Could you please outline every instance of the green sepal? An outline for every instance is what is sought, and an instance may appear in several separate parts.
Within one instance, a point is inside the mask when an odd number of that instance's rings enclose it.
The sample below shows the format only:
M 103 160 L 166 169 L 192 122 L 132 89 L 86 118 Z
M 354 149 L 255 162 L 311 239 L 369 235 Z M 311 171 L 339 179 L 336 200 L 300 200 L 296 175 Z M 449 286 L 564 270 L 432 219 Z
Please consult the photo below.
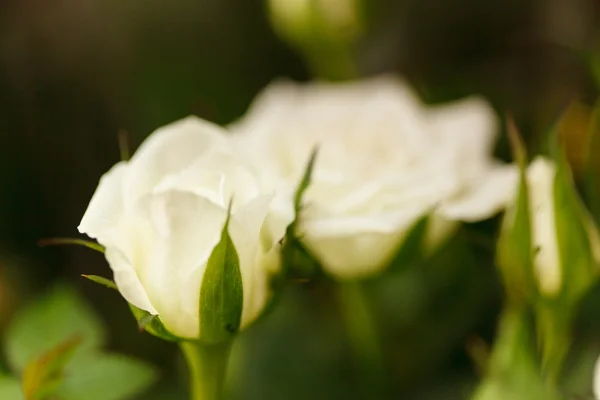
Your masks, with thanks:
M 567 303 L 576 305 L 596 281 L 599 275 L 598 262 L 596 258 L 598 233 L 592 218 L 578 194 L 568 165 L 564 154 L 560 153 L 556 158 L 557 168 L 553 191 L 556 232 L 563 282 L 561 295 Z
M 149 333 L 159 338 L 167 341 L 176 342 L 181 339 L 170 333 L 164 326 L 158 317 L 129 303 L 128 302 L 129 307 L 137 322 L 141 332 L 145 330 Z M 94 275 L 82 275 L 82 277 L 106 287 L 118 291 L 116 284 L 110 279 Z
M 93 282 L 97 283 L 110 289 L 117 290 L 118 292 L 118 289 L 115 283 L 111 280 L 107 278 L 95 275 L 90 275 L 82 274 L 81 276 Z
M 300 209 L 302 205 L 303 196 L 305 192 L 309 186 L 311 182 L 314 169 L 318 153 L 318 148 L 314 148 L 310 156 L 303 175 L 299 184 L 296 190 L 294 198 L 294 208 L 297 216 Z
M 282 276 L 284 277 L 283 282 L 287 279 L 289 268 L 292 264 L 299 246 L 302 246 L 297 241 L 297 229 L 299 218 L 303 205 L 303 201 L 304 195 L 311 182 L 318 153 L 318 149 L 314 148 L 305 167 L 304 173 L 296 189 L 294 196 L 294 219 L 287 228 L 283 242 L 282 255 Z
M 60 245 L 77 245 L 89 248 L 96 251 L 103 253 L 105 252 L 105 247 L 95 242 L 87 240 L 74 238 L 49 238 L 38 241 L 38 245 L 41 247 Z
M 283 291 L 283 288 L 288 284 L 297 284 L 306 283 L 322 272 L 314 259 L 298 239 L 297 234 L 298 217 L 303 206 L 304 193 L 310 185 L 318 152 L 318 148 L 315 147 L 311 153 L 302 176 L 294 193 L 293 203 L 294 207 L 294 219 L 286 229 L 284 236 L 281 241 L 280 258 L 281 256 L 281 266 L 279 271 L 271 277 L 269 284 L 271 295 L 259 318 L 269 314 L 277 303 Z
M 317 159 L 318 149 L 314 148 L 309 158 L 299 183 L 294 194 L 294 198 L 293 202 L 294 208 L 294 219 L 286 229 L 285 235 L 282 241 L 281 258 L 281 272 L 272 278 L 271 285 L 274 294 L 268 306 L 269 308 L 275 302 L 283 287 L 290 279 L 294 271 L 290 271 L 300 258 L 308 263 L 302 263 L 311 266 L 312 259 L 305 248 L 299 241 L 297 237 L 297 231 L 299 216 L 303 206 L 303 201 L 304 195 L 311 182 L 315 164 Z M 293 279 L 298 279 L 302 280 L 304 276 L 294 276 Z M 315 269 L 309 268 L 313 273 Z
M 153 335 L 163 340 L 171 342 L 177 342 L 182 339 L 174 335 L 166 329 L 157 315 L 150 314 L 148 311 L 141 309 L 129 303 L 129 307 L 137 321 L 140 331 L 144 330 Z
M 526 176 L 527 160 L 525 147 L 513 122 L 509 119 L 508 126 L 508 131 L 513 151 L 513 155 L 519 168 L 519 186 L 516 201 L 508 207 L 503 219 L 499 238 L 497 244 L 496 261 L 502 276 L 509 301 L 525 305 L 537 292 L 537 287 L 533 273 L 533 257 L 528 189 Z
M 222 230 L 220 241 L 215 247 L 210 255 L 202 281 L 199 300 L 200 340 L 207 343 L 219 343 L 231 340 L 240 329 L 243 306 L 243 286 L 239 258 L 233 242 L 228 231 L 231 213 L 231 202 L 230 204 L 226 220 Z
M 589 205 L 591 213 L 596 223 L 600 223 L 600 100 L 598 100 L 593 109 L 591 120 L 587 134 L 587 151 L 584 158 L 584 187 L 586 199 Z

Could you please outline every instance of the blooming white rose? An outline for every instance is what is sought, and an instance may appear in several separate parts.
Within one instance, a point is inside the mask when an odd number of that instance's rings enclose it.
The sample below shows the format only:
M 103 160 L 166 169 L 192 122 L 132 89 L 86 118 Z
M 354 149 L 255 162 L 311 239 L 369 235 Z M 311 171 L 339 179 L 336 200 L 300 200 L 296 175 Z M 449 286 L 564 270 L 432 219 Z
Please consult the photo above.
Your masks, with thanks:
M 472 98 L 437 107 L 425 107 L 406 84 L 392 77 L 380 77 L 352 83 L 314 83 L 303 85 L 286 82 L 273 83 L 259 95 L 245 117 L 232 127 L 239 145 L 258 169 L 262 178 L 274 187 L 284 187 L 291 191 L 302 175 L 311 152 L 317 146 L 318 154 L 311 184 L 305 194 L 305 205 L 301 219 L 302 239 L 305 245 L 320 261 L 327 272 L 340 278 L 358 278 L 378 272 L 388 264 L 409 230 L 418 219 L 428 213 L 433 215 L 429 235 L 436 244 L 448 234 L 448 221 L 475 221 L 485 219 L 498 212 L 513 195 L 517 174 L 514 167 L 501 164 L 492 157 L 496 126 L 494 112 L 481 98 Z
M 274 193 L 262 190 L 257 179 L 240 161 L 233 152 L 226 134 L 219 127 L 194 117 L 189 117 L 156 130 L 140 147 L 131 160 L 118 163 L 100 179 L 100 183 L 79 226 L 79 230 L 106 246 L 105 256 L 114 272 L 115 283 L 125 299 L 135 306 L 158 316 L 166 328 L 179 337 L 201 339 L 199 305 L 201 287 L 208 260 L 220 239 L 231 200 L 232 206 L 228 231 L 238 255 L 243 286 L 243 303 L 240 327 L 246 326 L 258 316 L 268 298 L 268 277 L 278 266 L 277 244 L 293 216 L 292 205 L 281 207 L 285 212 L 274 219 L 270 209 Z

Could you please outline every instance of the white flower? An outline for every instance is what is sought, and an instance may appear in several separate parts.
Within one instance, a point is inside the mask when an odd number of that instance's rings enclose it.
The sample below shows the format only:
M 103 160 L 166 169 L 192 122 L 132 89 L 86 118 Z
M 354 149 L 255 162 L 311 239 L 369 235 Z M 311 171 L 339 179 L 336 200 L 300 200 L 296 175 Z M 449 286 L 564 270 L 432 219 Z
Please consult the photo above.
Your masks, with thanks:
M 318 154 L 312 182 L 306 193 L 301 225 L 303 242 L 329 273 L 340 278 L 358 278 L 376 273 L 387 265 L 413 224 L 426 213 L 433 213 L 430 236 L 432 241 L 439 243 L 448 233 L 453 221 L 476 221 L 488 218 L 500 210 L 513 195 L 517 174 L 515 168 L 501 164 L 492 157 L 496 126 L 494 112 L 481 98 L 471 98 L 439 107 L 425 107 L 405 83 L 391 77 L 381 77 L 352 83 L 316 83 L 301 85 L 288 82 L 278 82 L 271 85 L 257 98 L 246 116 L 232 127 L 239 145 L 256 166 L 264 180 L 275 186 L 292 190 L 300 179 L 311 151 L 318 146 Z
M 201 338 L 199 308 L 200 289 L 208 258 L 219 241 L 226 217 L 229 203 L 233 199 L 229 232 L 239 257 L 243 286 L 243 308 L 240 326 L 245 326 L 258 316 L 268 297 L 268 277 L 278 266 L 277 245 L 293 215 L 291 205 L 275 219 L 270 210 L 274 194 L 262 190 L 256 178 L 233 153 L 226 133 L 219 127 L 194 117 L 189 117 L 156 130 L 141 146 L 129 162 L 120 162 L 103 176 L 78 229 L 106 247 L 105 255 L 114 273 L 114 278 L 120 292 L 130 303 L 159 317 L 167 329 L 177 336 L 188 338 Z

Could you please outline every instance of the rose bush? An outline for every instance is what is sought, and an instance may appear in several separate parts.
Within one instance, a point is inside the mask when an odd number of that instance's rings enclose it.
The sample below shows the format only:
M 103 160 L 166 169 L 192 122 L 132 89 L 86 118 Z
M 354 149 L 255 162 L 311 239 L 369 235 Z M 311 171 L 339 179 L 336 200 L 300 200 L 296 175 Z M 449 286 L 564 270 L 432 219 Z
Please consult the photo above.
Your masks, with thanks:
M 305 194 L 305 204 L 301 217 L 300 235 L 305 246 L 318 259 L 329 274 L 339 278 L 359 278 L 377 273 L 387 265 L 416 221 L 428 213 L 432 214 L 427 235 L 429 244 L 434 246 L 446 237 L 455 221 L 476 221 L 488 218 L 500 210 L 513 195 L 517 174 L 515 168 L 501 163 L 492 157 L 496 128 L 495 114 L 483 99 L 474 97 L 438 107 L 425 107 L 406 84 L 392 77 L 380 77 L 351 83 L 313 83 L 304 85 L 283 81 L 271 84 L 253 103 L 246 116 L 232 126 L 238 146 L 258 171 L 265 185 L 284 191 L 291 192 L 303 173 L 309 155 L 317 146 L 318 154 L 311 184 Z
M 185 338 L 203 338 L 199 301 L 203 278 L 209 258 L 218 243 L 232 202 L 228 231 L 237 253 L 242 281 L 243 305 L 241 315 L 241 329 L 249 324 L 259 315 L 269 296 L 268 279 L 279 268 L 278 243 L 293 215 L 292 203 L 278 202 L 280 214 L 271 212 L 274 192 L 262 190 L 257 179 L 233 153 L 225 131 L 219 127 L 194 117 L 188 117 L 157 130 L 142 144 L 131 160 L 118 163 L 103 176 L 78 229 L 106 247 L 105 255 L 114 273 L 115 283 L 125 299 L 135 306 L 158 316 L 166 328 L 174 335 Z

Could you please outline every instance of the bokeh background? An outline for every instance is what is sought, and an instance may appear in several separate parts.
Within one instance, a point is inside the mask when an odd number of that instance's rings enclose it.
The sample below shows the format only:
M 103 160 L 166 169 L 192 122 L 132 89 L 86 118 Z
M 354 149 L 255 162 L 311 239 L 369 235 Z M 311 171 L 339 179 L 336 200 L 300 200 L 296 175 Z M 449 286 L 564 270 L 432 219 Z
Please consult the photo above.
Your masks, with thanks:
M 81 292 L 110 329 L 110 348 L 149 361 L 161 371 L 157 382 L 142 399 L 185 399 L 185 367 L 174 346 L 137 331 L 134 319 L 118 294 L 80 278 L 81 273 L 111 276 L 101 254 L 79 247 L 39 248 L 38 239 L 57 236 L 78 237 L 76 228 L 102 173 L 119 160 L 118 131 L 127 131 L 132 150 L 157 127 L 192 113 L 224 125 L 240 117 L 255 94 L 273 78 L 338 79 L 384 73 L 400 74 L 413 85 L 427 103 L 439 103 L 474 93 L 485 95 L 498 111 L 500 126 L 504 115 L 514 115 L 532 152 L 542 147 L 549 127 L 563 110 L 569 109 L 564 138 L 576 173 L 589 111 L 597 96 L 595 61 L 600 42 L 599 2 L 593 0 L 311 0 L 339 10 L 354 6 L 357 17 L 340 28 L 334 20 L 305 21 L 305 30 L 286 32 L 262 0 L 3 0 L 0 4 L 0 335 L 18 309 L 58 282 L 67 282 Z M 480 377 L 472 356 L 477 343 L 492 341 L 503 293 L 492 260 L 497 220 L 465 228 L 434 258 L 400 263 L 384 278 L 367 283 L 386 356 L 388 389 L 383 397 L 421 400 L 466 399 Z M 279 307 L 244 334 L 235 348 L 228 393 L 231 399 L 371 399 L 344 330 L 339 302 L 328 280 L 318 279 L 288 289 Z M 585 299 L 577 325 L 574 353 L 595 356 L 600 343 L 600 292 L 596 289 Z M 497 155 L 510 159 L 505 137 L 500 135 Z M 279 0 L 280 7 L 293 7 L 299 1 Z M 590 382 L 582 378 L 579 389 Z

